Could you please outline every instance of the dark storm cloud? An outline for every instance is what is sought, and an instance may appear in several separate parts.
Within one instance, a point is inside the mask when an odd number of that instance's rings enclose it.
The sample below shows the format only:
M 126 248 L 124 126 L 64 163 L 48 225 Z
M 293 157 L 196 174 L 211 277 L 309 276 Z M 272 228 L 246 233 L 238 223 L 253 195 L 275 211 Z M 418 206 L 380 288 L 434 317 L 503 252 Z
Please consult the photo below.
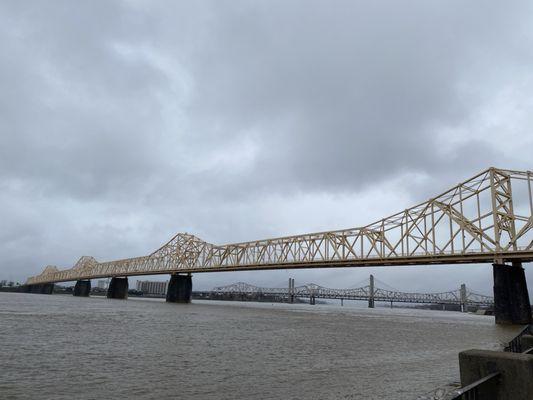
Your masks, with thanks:
M 188 231 L 215 242 L 253 239 L 268 235 L 350 226 L 418 202 L 490 165 L 529 168 L 531 141 L 530 93 L 533 88 L 531 9 L 528 3 L 441 1 L 383 2 L 339 1 L 334 4 L 316 1 L 242 2 L 235 1 L 169 2 L 3 2 L 0 6 L 0 204 L 2 269 L 20 279 L 50 263 L 68 267 L 83 253 L 102 259 L 124 257 L 150 252 L 178 230 Z M 347 199 L 365 199 L 354 208 Z M 330 196 L 331 205 L 325 207 L 323 195 Z M 371 199 L 371 191 L 388 194 Z

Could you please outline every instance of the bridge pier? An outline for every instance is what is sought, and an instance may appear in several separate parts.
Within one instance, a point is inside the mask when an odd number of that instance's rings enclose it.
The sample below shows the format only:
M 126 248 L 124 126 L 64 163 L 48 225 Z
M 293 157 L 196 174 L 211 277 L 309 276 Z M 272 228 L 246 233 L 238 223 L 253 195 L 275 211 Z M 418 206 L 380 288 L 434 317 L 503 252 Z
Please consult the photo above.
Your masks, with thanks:
M 53 294 L 54 286 L 54 284 L 52 283 L 48 283 L 46 284 L 42 284 L 41 291 L 40 293 L 42 294 L 46 294 L 50 295 Z
M 465 284 L 461 284 L 460 291 L 460 304 L 461 312 L 467 312 L 467 297 L 466 286 Z
M 107 298 L 112 299 L 128 299 L 128 277 L 119 278 L 121 277 L 113 277 L 110 282 L 107 293 Z
M 91 289 L 91 281 L 89 280 L 78 280 L 75 285 L 73 293 L 74 296 L 84 297 L 88 297 L 90 293 Z
M 493 264 L 494 289 L 494 312 L 496 324 L 528 324 L 532 322 L 531 308 L 525 275 L 522 266 L 521 261 L 514 261 L 512 265 L 498 264 Z
M 295 293 L 294 286 L 294 280 L 293 278 L 289 278 L 288 298 L 289 303 L 294 303 L 294 291 Z
M 368 306 L 369 308 L 373 308 L 375 307 L 374 292 L 374 276 L 370 274 L 370 278 L 369 293 Z
M 310 305 L 314 305 L 316 304 L 316 300 L 314 295 L 313 295 L 311 296 L 310 297 Z
M 26 288 L 25 292 L 29 293 L 38 294 L 47 294 L 51 295 L 53 293 L 54 285 L 53 283 L 46 283 L 42 284 L 36 284 L 30 285 Z
M 180 303 L 190 303 L 192 294 L 192 277 L 190 274 L 186 275 L 172 274 L 169 282 L 167 291 L 166 300 L 167 302 Z

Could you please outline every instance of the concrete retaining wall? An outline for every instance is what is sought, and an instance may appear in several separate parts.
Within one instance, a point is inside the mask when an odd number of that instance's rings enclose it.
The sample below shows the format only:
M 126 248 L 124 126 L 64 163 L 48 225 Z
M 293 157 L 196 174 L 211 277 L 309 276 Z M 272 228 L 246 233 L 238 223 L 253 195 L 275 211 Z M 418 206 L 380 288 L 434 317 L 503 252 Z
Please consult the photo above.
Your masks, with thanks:
M 501 372 L 501 377 L 498 383 L 480 387 L 478 394 L 478 399 L 489 400 L 529 400 L 533 399 L 533 355 L 485 350 L 468 350 L 460 353 L 459 356 L 461 383 L 463 387 L 476 381 L 494 372 Z

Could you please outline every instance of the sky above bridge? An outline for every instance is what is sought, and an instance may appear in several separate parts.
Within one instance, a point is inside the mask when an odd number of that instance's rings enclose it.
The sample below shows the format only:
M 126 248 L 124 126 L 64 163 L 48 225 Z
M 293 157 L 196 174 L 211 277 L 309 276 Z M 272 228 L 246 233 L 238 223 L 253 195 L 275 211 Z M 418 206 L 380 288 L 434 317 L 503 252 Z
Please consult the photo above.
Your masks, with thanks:
M 425 200 L 490 166 L 531 171 L 533 143 L 533 6 L 532 2 L 462 1 L 336 1 L 253 1 L 99 1 L 1 1 L 0 11 L 0 279 L 23 281 L 49 264 L 68 269 L 84 254 L 102 261 L 148 254 L 179 232 L 189 232 L 209 242 L 219 244 L 364 225 Z M 200 289 L 242 280 L 262 286 L 280 286 L 293 276 L 298 283 L 313 282 L 332 287 L 350 287 L 372 273 L 391 285 L 404 290 L 451 290 L 463 282 L 476 291 L 491 293 L 492 273 L 489 265 L 368 268 L 363 269 L 244 272 L 197 274 L 193 284 Z M 531 283 L 533 268 L 525 266 Z

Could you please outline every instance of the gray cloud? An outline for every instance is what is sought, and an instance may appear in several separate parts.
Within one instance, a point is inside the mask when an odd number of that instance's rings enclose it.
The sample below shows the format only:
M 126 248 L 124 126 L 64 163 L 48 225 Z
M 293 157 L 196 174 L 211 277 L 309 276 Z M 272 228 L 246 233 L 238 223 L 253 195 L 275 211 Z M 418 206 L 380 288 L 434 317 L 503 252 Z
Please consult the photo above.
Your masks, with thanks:
M 0 7 L 0 174 L 0 248 L 1 272 L 20 280 L 49 264 L 70 267 L 82 253 L 103 260 L 149 253 L 177 231 L 189 231 L 213 242 L 227 242 L 314 230 L 347 227 L 365 223 L 416 203 L 491 165 L 530 169 L 533 74 L 530 69 L 533 53 L 531 7 L 526 1 L 503 5 L 496 2 L 337 2 L 334 8 L 320 1 L 149 3 L 131 1 L 75 3 L 71 2 L 4 2 Z M 307 272 L 309 277 L 341 284 L 346 275 L 368 274 L 365 270 Z M 200 284 L 239 279 L 239 273 L 197 277 Z M 252 275 L 274 284 L 288 272 Z M 471 278 L 484 287 L 488 281 L 480 268 Z M 395 280 L 397 271 L 383 271 Z

